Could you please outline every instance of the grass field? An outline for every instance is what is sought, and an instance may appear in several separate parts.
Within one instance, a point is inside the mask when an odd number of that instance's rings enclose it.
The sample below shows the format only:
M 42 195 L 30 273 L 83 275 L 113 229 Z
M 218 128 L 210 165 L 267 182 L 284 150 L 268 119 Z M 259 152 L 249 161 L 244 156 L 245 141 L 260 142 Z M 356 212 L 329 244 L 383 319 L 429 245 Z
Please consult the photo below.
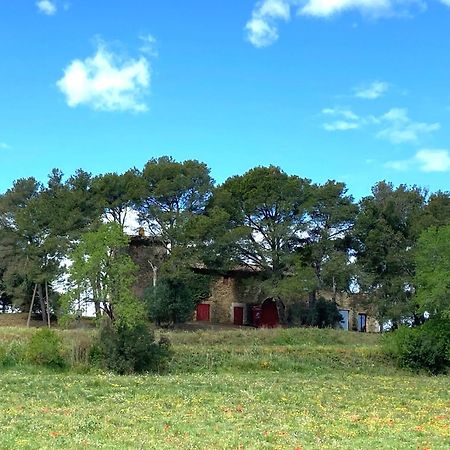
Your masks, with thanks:
M 20 448 L 189 449 L 317 449 L 443 449 L 450 448 L 450 380 L 448 376 L 431 377 L 411 374 L 397 369 L 384 360 L 379 351 L 379 336 L 328 330 L 301 329 L 279 330 L 237 330 L 169 333 L 176 352 L 166 374 L 142 376 L 119 376 L 103 373 L 54 372 L 19 366 L 1 370 L 0 378 L 0 448 L 16 449 Z M 0 341 L 24 340 L 31 331 L 14 328 L 0 329 Z

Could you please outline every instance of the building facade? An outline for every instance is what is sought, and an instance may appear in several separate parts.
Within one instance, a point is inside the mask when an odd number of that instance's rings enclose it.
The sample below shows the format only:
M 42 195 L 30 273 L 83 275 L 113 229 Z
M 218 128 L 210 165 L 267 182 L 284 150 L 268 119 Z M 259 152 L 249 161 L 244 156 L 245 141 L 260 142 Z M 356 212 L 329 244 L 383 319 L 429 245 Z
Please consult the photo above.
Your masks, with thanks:
M 210 298 L 197 305 L 194 320 L 222 324 L 232 324 L 240 326 L 272 327 L 287 325 L 290 305 L 286 306 L 281 300 L 272 298 L 261 298 L 257 290 L 246 288 L 245 280 L 254 275 L 249 271 L 241 271 L 237 270 L 228 272 L 217 279 L 212 288 Z M 346 293 L 338 293 L 334 296 L 331 292 L 318 292 L 316 296 L 331 301 L 335 300 L 342 318 L 339 325 L 343 330 L 366 332 L 380 332 L 380 327 L 361 295 L 350 295 Z

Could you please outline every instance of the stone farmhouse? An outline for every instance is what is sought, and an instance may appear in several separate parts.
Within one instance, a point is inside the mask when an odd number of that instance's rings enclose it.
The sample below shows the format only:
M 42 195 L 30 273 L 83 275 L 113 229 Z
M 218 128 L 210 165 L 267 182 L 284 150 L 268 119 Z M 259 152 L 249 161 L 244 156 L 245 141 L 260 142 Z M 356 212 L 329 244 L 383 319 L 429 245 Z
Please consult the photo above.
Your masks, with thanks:
M 261 298 L 259 293 L 254 288 L 249 288 L 248 279 L 257 276 L 257 271 L 247 267 L 243 267 L 232 270 L 218 272 L 203 268 L 192 268 L 197 273 L 204 274 L 215 278 L 210 297 L 197 305 L 193 320 L 221 324 L 227 324 L 239 326 L 270 327 L 282 326 L 288 323 L 289 315 L 289 309 L 283 304 L 282 300 L 270 298 Z M 135 291 L 138 296 L 142 296 L 145 289 L 157 282 L 158 270 L 167 254 L 166 248 L 157 239 L 141 235 L 132 237 L 130 241 L 129 254 L 139 267 L 139 271 Z M 370 313 L 361 296 L 342 293 L 337 293 L 335 297 L 342 319 L 340 325 L 342 329 L 364 332 L 379 332 L 379 324 Z M 321 292 L 316 295 L 332 301 L 334 295 L 330 292 Z
M 261 298 L 253 291 L 246 289 L 245 279 L 256 275 L 249 269 L 236 269 L 227 272 L 219 277 L 212 288 L 210 298 L 197 305 L 195 316 L 195 320 L 224 324 L 245 325 L 270 328 L 286 324 L 288 322 L 289 308 L 285 306 L 281 300 L 270 298 Z M 379 332 L 379 324 L 371 315 L 360 296 L 343 293 L 337 293 L 335 299 L 342 318 L 340 325 L 342 329 L 364 332 Z M 316 297 L 322 297 L 331 301 L 334 293 L 328 292 L 318 292 Z M 203 270 L 196 269 L 200 274 Z

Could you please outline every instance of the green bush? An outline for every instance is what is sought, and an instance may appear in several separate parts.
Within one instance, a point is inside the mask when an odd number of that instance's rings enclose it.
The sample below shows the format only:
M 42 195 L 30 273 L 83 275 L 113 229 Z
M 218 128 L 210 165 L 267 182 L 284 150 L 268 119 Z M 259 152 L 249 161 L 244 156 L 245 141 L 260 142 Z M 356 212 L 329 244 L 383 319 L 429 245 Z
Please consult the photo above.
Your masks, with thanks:
M 25 342 L 17 340 L 13 340 L 5 343 L 0 347 L 0 367 L 12 367 L 16 365 L 21 364 L 25 359 L 25 351 L 26 353 Z
M 65 334 L 64 344 L 66 359 L 70 367 L 80 369 L 88 369 L 90 364 L 90 354 L 93 343 L 93 333 L 83 330 L 73 330 Z
M 41 328 L 32 335 L 27 345 L 26 358 L 31 364 L 41 365 L 56 368 L 62 368 L 66 366 L 66 361 L 64 357 L 64 350 L 61 337 L 54 331 L 47 328 Z
M 188 272 L 186 273 L 177 273 L 169 275 L 166 274 L 158 280 L 156 287 L 151 286 L 145 292 L 145 299 L 147 303 L 149 318 L 159 325 L 171 325 L 179 323 L 184 323 L 192 318 L 197 304 L 203 299 L 209 297 L 212 278 Z
M 341 318 L 338 308 L 335 302 L 330 301 L 320 297 L 311 305 L 309 305 L 305 302 L 300 302 L 292 304 L 289 308 L 288 315 L 288 320 L 291 325 L 302 326 L 311 326 L 321 328 L 335 327 L 340 322 Z
M 120 374 L 138 373 L 154 371 L 160 371 L 164 366 L 171 354 L 169 341 L 166 339 L 162 339 L 158 342 L 155 341 L 154 334 L 145 323 L 139 323 L 132 326 L 123 324 L 114 325 L 109 322 L 104 322 L 101 326 L 97 340 L 90 352 L 91 360 L 94 364 L 96 363 L 107 369 Z
M 383 349 L 385 353 L 396 361 L 399 366 L 416 371 L 424 369 L 433 374 L 444 373 L 450 365 L 450 322 L 440 319 L 430 319 L 420 326 L 414 328 L 403 326 L 394 331 L 387 334 L 383 340 Z

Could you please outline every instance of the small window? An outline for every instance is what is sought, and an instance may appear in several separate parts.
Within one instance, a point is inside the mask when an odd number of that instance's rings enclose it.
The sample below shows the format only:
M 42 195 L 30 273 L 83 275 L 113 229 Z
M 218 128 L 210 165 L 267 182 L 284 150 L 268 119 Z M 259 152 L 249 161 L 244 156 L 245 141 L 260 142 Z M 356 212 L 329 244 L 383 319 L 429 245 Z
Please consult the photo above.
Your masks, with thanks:
M 339 312 L 341 316 L 341 319 L 339 324 L 341 328 L 347 331 L 349 330 L 349 310 L 344 310 L 340 309 Z
M 357 326 L 358 331 L 362 332 L 366 332 L 367 330 L 367 315 L 363 313 L 359 313 L 358 315 Z

